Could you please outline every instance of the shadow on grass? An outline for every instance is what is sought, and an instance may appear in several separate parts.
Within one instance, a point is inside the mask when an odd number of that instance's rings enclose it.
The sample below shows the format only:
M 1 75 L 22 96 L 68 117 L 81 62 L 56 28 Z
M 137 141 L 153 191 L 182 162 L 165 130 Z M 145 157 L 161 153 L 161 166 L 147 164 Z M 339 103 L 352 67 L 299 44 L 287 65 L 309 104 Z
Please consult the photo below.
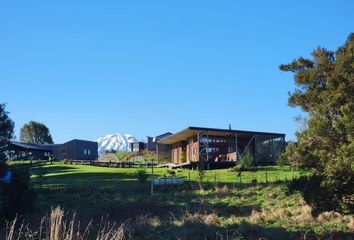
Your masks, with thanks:
M 348 240 L 353 239 L 354 233 L 344 232 L 336 232 L 326 233 L 320 236 L 312 232 L 295 231 L 291 231 L 281 227 L 266 227 L 261 225 L 253 224 L 243 221 L 238 224 L 231 224 L 225 227 L 221 227 L 216 223 L 211 224 L 206 223 L 201 220 L 185 220 L 182 225 L 170 224 L 163 224 L 156 227 L 149 225 L 141 226 L 134 228 L 134 237 L 137 239 L 167 239 L 165 240 L 174 239 L 194 239 L 198 240 L 213 239 L 219 239 L 217 240 L 228 239 L 232 240 L 241 239 L 255 240 L 264 239 L 270 240 L 287 239 L 305 239 L 309 240 L 314 239 L 329 239 L 333 240 L 335 239 Z
M 41 165 L 36 165 L 31 168 L 31 172 L 34 174 L 38 173 L 40 171 L 45 171 L 46 174 L 58 173 L 62 173 L 71 172 L 76 168 L 68 166 L 59 166 Z M 45 166 L 51 166 L 49 167 L 43 167 Z

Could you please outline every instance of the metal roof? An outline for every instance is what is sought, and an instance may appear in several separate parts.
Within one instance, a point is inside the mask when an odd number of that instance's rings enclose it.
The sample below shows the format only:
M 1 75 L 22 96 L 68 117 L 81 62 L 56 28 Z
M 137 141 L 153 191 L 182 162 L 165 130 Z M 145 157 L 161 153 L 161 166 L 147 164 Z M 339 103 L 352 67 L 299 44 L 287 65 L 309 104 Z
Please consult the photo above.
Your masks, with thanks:
M 58 145 L 59 144 L 34 144 L 21 142 L 15 141 L 11 141 L 11 144 L 18 147 L 30 150 L 48 151 L 52 151 L 53 150 L 53 146 Z
M 213 128 L 193 127 L 189 127 L 185 129 L 172 135 L 168 136 L 157 141 L 158 143 L 163 144 L 173 144 L 182 141 L 184 141 L 202 132 L 208 131 L 208 134 L 212 136 L 228 136 L 237 134 L 239 138 L 246 138 L 251 137 L 254 135 L 272 136 L 275 138 L 281 137 L 285 137 L 285 134 L 279 133 L 264 132 L 250 131 L 239 130 L 221 129 Z

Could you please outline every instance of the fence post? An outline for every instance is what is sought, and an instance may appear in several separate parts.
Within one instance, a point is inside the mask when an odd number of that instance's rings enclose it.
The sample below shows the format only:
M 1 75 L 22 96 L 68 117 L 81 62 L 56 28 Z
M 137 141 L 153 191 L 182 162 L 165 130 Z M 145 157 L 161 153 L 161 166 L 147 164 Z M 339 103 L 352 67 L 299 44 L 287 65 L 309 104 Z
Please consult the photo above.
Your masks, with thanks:
M 267 167 L 265 170 L 265 174 L 266 182 L 268 185 L 268 180 Z
M 190 171 L 188 171 L 188 175 L 189 183 L 191 182 L 190 177 L 191 179 L 190 175 Z

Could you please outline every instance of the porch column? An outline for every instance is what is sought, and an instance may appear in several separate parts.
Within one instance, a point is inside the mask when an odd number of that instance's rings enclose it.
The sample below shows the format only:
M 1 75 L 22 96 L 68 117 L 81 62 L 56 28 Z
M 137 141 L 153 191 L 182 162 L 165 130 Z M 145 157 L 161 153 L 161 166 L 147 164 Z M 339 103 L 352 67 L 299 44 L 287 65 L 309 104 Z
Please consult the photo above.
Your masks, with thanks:
M 159 163 L 159 159 L 158 148 L 158 144 L 156 141 L 156 154 L 157 166 Z
M 236 132 L 235 134 L 235 146 L 236 158 L 235 160 L 237 163 L 238 159 L 238 137 Z

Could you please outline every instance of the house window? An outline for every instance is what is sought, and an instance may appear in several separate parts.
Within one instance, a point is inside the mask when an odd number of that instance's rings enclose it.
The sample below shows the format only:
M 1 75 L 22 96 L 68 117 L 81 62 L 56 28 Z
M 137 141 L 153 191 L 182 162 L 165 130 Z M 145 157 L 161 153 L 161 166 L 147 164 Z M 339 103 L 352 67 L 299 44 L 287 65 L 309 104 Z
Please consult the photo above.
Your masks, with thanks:
M 91 153 L 90 149 L 87 150 L 88 155 L 92 154 Z
M 87 153 L 87 150 L 85 148 L 84 150 L 84 155 L 88 154 Z

